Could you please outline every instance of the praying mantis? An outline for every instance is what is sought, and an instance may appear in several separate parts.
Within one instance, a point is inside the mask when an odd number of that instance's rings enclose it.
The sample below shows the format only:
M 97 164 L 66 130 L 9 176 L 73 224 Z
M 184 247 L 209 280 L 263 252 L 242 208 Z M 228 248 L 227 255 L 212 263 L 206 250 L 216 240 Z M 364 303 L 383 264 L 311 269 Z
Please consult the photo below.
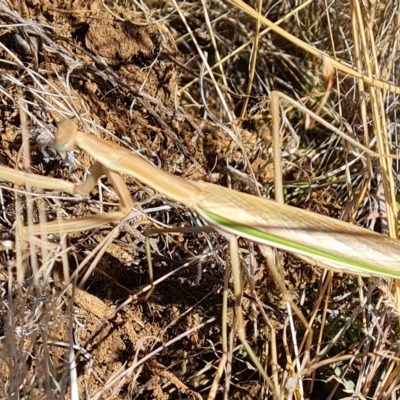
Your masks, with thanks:
M 79 130 L 75 122 L 66 120 L 59 124 L 55 137 L 56 151 L 65 152 L 76 146 L 90 154 L 95 160 L 87 180 L 78 185 L 58 179 L 38 176 L 4 167 L 0 168 L 1 179 L 20 185 L 28 185 L 50 190 L 62 190 L 71 194 L 86 194 L 91 190 L 101 176 L 105 174 L 115 189 L 120 199 L 120 211 L 88 217 L 77 220 L 49 222 L 44 229 L 48 233 L 90 229 L 99 225 L 123 218 L 132 210 L 133 202 L 121 174 L 129 174 L 169 198 L 179 202 L 188 207 L 204 218 L 211 226 L 228 240 L 231 253 L 231 270 L 233 278 L 236 313 L 238 324 L 238 336 L 265 380 L 269 382 L 269 378 L 260 362 L 251 349 L 246 339 L 241 304 L 242 288 L 238 254 L 237 235 L 255 242 L 262 246 L 272 246 L 312 260 L 319 265 L 332 270 L 366 276 L 380 276 L 400 279 L 400 242 L 354 225 L 273 201 L 260 198 L 202 181 L 192 182 L 168 173 L 157 168 L 141 157 L 115 144 Z M 40 225 L 33 225 L 30 231 L 37 235 L 42 232 Z
M 305 256 L 334 271 L 349 272 L 364 276 L 380 276 L 400 279 L 400 242 L 382 235 L 348 223 L 283 204 L 239 192 L 203 181 L 191 182 L 157 168 L 141 157 L 115 144 L 80 131 L 74 121 L 66 120 L 59 125 L 55 140 L 56 150 L 62 152 L 68 151 L 76 146 L 89 153 L 96 161 L 87 180 L 79 185 L 50 178 L 36 176 L 30 180 L 31 184 L 43 188 L 65 191 L 74 194 L 86 194 L 92 189 L 101 175 L 106 174 L 116 190 L 121 202 L 119 212 L 80 219 L 79 230 L 96 226 L 102 223 L 122 218 L 131 210 L 133 203 L 120 174 L 127 174 L 132 176 L 166 196 L 179 202 L 197 212 L 212 226 L 222 233 L 240 236 L 264 245 L 276 247 L 297 254 Z M 50 233 L 59 232 L 60 227 L 58 223 L 47 223 L 46 230 Z M 73 229 L 76 225 L 63 220 L 62 227 L 66 230 Z M 19 184 L 29 180 L 30 174 L 19 175 Z M 15 175 L 7 176 L 3 174 L 3 178 L 16 183 Z

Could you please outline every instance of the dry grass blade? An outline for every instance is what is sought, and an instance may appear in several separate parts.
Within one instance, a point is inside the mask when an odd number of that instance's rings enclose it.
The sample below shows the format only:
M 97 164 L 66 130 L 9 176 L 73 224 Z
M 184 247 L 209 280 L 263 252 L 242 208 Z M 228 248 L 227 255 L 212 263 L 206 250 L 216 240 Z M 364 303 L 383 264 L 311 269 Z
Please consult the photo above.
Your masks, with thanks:
M 322 59 L 324 57 L 329 57 L 326 53 L 316 48 L 311 46 L 295 37 L 280 27 L 275 25 L 269 20 L 258 13 L 248 5 L 241 0 L 231 0 L 229 1 L 252 16 L 257 20 L 262 20 L 260 21 L 287 40 L 291 41 L 296 46 L 306 51 L 315 56 L 317 56 Z M 355 70 L 349 65 L 341 63 L 330 57 L 331 64 L 340 71 L 356 78 L 360 79 L 374 87 L 384 90 L 390 91 L 397 94 L 400 94 L 400 88 L 387 82 L 382 81 L 361 73 Z

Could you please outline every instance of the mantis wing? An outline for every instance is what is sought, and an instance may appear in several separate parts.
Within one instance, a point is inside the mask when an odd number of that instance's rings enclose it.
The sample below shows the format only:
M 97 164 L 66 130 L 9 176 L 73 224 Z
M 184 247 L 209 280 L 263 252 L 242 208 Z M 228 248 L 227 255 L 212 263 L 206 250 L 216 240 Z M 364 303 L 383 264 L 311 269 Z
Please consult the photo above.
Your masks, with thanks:
M 366 276 L 380 276 L 396 278 L 400 279 L 400 242 L 385 236 L 345 222 L 311 212 L 239 192 L 204 182 L 195 183 L 206 194 L 196 205 L 196 211 L 200 214 L 211 224 L 224 231 L 235 234 L 259 243 L 272 246 L 316 260 L 320 265 L 336 271 L 351 273 Z

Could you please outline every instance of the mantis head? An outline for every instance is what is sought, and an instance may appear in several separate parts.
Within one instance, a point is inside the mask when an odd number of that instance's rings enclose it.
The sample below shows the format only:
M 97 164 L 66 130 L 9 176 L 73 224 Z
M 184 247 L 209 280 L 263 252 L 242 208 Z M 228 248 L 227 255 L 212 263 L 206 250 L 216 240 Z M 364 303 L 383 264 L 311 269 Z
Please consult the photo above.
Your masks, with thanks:
M 55 142 L 54 146 L 57 152 L 64 152 L 68 151 L 74 147 L 76 142 L 76 137 L 78 130 L 76 123 L 70 120 L 64 120 L 56 124 L 58 125 L 57 130 L 55 136 Z

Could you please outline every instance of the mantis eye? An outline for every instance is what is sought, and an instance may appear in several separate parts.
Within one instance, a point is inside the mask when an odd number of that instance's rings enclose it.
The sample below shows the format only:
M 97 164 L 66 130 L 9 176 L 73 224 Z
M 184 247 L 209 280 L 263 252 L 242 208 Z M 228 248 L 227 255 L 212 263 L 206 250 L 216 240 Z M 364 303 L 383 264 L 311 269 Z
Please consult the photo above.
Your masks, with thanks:
M 60 153 L 64 152 L 68 151 L 67 150 L 64 145 L 60 141 L 56 141 L 54 145 L 56 151 Z

